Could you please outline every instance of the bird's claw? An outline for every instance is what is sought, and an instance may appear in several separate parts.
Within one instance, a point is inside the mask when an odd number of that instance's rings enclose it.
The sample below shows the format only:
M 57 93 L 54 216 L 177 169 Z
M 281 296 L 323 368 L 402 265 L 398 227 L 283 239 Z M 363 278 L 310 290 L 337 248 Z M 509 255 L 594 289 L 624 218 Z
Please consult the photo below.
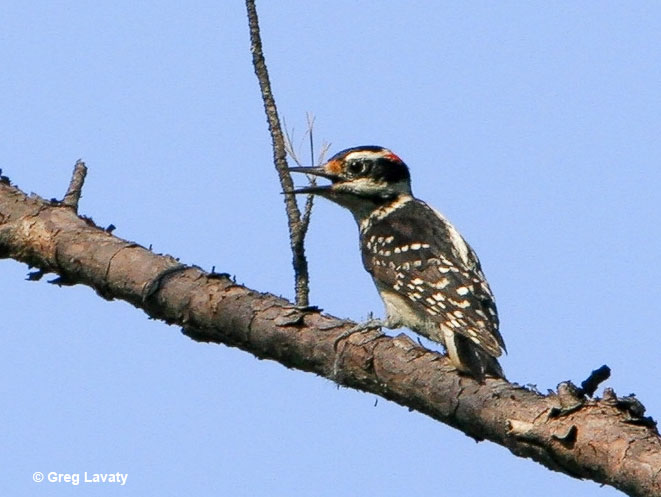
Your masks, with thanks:
M 345 331 L 341 334 L 334 340 L 333 347 L 336 352 L 341 341 L 356 333 L 360 333 L 369 331 L 373 329 L 379 329 L 383 327 L 384 323 L 379 319 L 371 319 L 363 323 L 357 325 Z M 380 332 L 379 336 L 382 334 Z

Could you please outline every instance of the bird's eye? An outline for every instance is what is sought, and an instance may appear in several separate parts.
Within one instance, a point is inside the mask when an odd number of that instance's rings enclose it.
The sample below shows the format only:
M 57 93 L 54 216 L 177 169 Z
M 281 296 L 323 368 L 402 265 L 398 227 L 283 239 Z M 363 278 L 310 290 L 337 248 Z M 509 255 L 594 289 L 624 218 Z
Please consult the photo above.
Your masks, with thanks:
M 351 176 L 356 176 L 365 175 L 369 170 L 369 162 L 358 160 L 360 161 L 353 161 L 348 164 L 347 169 Z

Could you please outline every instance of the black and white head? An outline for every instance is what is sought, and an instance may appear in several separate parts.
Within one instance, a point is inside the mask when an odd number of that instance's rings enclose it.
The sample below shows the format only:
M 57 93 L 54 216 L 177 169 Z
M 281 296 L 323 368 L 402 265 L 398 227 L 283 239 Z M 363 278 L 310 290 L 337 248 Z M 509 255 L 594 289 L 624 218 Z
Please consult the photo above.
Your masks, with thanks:
M 398 199 L 403 195 L 408 196 L 412 195 L 409 170 L 405 163 L 389 149 L 377 146 L 361 146 L 346 149 L 336 154 L 325 164 L 319 167 L 305 167 L 289 168 L 293 172 L 300 172 L 322 177 L 332 181 L 329 185 L 308 187 L 297 189 L 293 193 L 311 193 L 321 196 L 349 209 L 358 218 L 363 218 L 375 209 Z

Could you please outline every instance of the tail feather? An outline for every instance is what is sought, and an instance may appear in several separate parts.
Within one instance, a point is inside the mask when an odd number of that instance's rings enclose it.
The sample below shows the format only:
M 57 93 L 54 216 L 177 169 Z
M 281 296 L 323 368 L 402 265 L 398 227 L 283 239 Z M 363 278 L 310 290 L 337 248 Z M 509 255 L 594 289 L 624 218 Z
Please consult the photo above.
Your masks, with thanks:
M 450 358 L 454 365 L 461 371 L 468 374 L 482 383 L 487 375 L 488 376 L 499 378 L 505 378 L 503 371 L 497 359 L 486 352 L 471 340 L 454 332 L 451 337 L 446 337 L 446 347 Z

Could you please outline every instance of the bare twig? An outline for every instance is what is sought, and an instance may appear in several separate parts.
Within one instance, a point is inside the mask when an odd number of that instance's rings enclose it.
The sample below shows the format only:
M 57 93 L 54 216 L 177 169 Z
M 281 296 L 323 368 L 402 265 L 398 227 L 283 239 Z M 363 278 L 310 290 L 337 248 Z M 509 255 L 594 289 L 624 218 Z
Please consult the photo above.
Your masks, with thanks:
M 285 143 L 264 57 L 263 52 L 257 13 L 254 0 L 246 0 L 246 5 L 250 32 L 251 48 L 254 69 L 258 80 L 271 136 L 274 156 L 274 162 L 283 191 L 290 235 L 290 244 L 293 256 L 292 261 L 295 274 L 295 285 L 296 305 L 304 307 L 309 305 L 309 282 L 308 267 L 304 251 L 303 238 L 297 234 L 301 232 L 301 214 L 292 191 L 294 187 L 292 179 L 288 171 Z
M 321 165 L 324 161 L 326 153 L 331 145 L 327 142 L 323 142 L 321 148 L 320 153 L 315 162 L 314 141 L 314 135 L 313 131 L 315 118 L 312 114 L 308 113 L 306 116 L 307 120 L 307 133 L 309 137 L 310 159 L 312 164 L 317 165 Z M 313 205 L 314 195 L 307 195 L 306 202 L 302 219 L 302 236 L 304 237 L 308 228 Z M 316 178 L 312 176 L 311 183 L 316 185 Z
M 294 143 L 295 139 L 295 130 L 292 126 L 291 131 L 290 131 L 286 121 L 283 117 L 284 132 L 285 138 L 285 149 L 287 153 L 295 163 L 299 166 L 304 166 L 303 162 L 299 157 L 298 150 Z M 309 177 L 312 179 L 315 177 Z
M 78 210 L 78 206 L 82 191 L 83 186 L 87 172 L 87 168 L 85 164 L 82 160 L 78 160 L 75 165 L 71 180 L 67 191 L 61 203 L 63 205 L 72 208 L 76 213 Z
M 328 142 L 323 142 L 319 154 L 315 161 L 314 138 L 314 125 L 315 119 L 312 114 L 306 113 L 307 127 L 304 137 L 307 136 L 309 141 L 310 163 L 317 166 L 323 164 L 327 152 L 330 146 Z M 309 224 L 314 201 L 314 195 L 310 194 L 306 197 L 306 201 L 301 221 L 295 234 L 302 244 L 303 243 Z M 284 128 L 285 138 L 285 147 L 288 154 L 297 165 L 302 166 L 304 165 L 300 158 L 294 142 L 294 129 L 290 132 L 285 124 Z M 316 177 L 308 174 L 309 185 L 312 186 L 316 185 Z

